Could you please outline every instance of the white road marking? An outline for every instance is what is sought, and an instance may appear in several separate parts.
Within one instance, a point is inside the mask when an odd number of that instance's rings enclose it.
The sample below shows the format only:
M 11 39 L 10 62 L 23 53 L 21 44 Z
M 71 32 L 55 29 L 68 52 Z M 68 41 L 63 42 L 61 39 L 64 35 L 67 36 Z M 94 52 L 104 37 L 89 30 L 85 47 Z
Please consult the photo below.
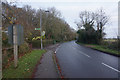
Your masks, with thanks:
M 61 46 L 58 46 L 59 49 Z
M 55 51 L 56 54 L 57 50 L 57 48 Z
M 90 58 L 90 56 L 80 51 L 80 53 Z
M 81 51 L 79 51 L 80 53 L 90 58 L 90 56 L 86 54 Z M 75 51 L 77 49 L 73 47 L 72 47 Z
M 74 43 L 76 44 L 75 40 Z
M 120 71 L 104 63 L 102 63 L 103 65 L 117 72 L 120 72 Z
M 73 47 L 71 47 L 74 49 L 77 49 Z
M 59 45 L 55 52 L 56 53 L 60 47 Z
M 56 51 L 55 52 L 56 54 Z

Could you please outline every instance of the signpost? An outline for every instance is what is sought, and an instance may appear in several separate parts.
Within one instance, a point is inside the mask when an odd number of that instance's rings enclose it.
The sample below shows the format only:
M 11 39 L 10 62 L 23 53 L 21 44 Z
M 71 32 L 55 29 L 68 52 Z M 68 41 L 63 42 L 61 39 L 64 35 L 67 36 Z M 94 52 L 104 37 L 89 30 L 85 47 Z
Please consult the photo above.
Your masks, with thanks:
M 41 40 L 41 49 L 43 49 L 42 40 L 43 33 L 45 36 L 45 32 L 42 32 L 42 12 L 40 8 L 40 13 L 41 11 L 40 16 L 40 28 L 35 28 L 35 30 L 40 30 Z M 50 11 L 46 11 L 44 12 L 48 12 Z
M 45 34 L 45 31 L 41 31 L 43 30 L 40 28 L 35 28 L 35 30 L 40 30 L 41 32 L 41 49 L 43 49 L 42 42 L 42 38 Z M 41 24 L 41 18 L 40 20 L 40 24 Z M 40 26 L 41 26 L 42 25 L 40 25 Z
M 23 28 L 19 23 L 18 25 L 14 25 L 16 26 L 17 38 L 17 44 L 19 45 L 23 43 L 24 41 L 24 33 Z M 14 28 L 13 30 L 13 25 L 10 25 L 8 28 L 8 40 L 9 44 L 13 45 L 14 44 L 13 41 L 14 41 L 13 38 L 13 32 Z
M 23 27 L 22 26 L 18 24 L 19 25 L 10 25 L 8 28 L 8 40 L 9 38 L 8 42 L 12 45 L 14 45 L 14 63 L 15 69 L 17 67 L 18 55 L 18 45 L 22 44 L 24 40 L 23 35 Z
M 18 50 L 17 37 L 18 37 L 17 34 L 17 29 L 15 25 L 13 27 L 13 38 L 14 50 L 14 63 L 15 69 L 17 67 L 18 55 Z

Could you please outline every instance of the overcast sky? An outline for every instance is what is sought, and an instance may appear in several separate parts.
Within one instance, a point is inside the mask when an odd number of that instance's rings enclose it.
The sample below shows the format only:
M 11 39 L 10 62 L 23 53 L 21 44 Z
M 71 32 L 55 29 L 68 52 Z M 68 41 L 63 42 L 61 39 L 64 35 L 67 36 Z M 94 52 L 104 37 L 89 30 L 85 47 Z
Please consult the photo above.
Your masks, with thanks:
M 15 0 L 19 3 L 17 3 L 18 6 L 22 6 L 27 4 L 32 6 L 32 8 L 39 9 L 37 8 L 47 9 L 49 7 L 54 7 L 62 13 L 62 15 L 67 23 L 73 28 L 76 30 L 78 29 L 75 23 L 74 22 L 79 20 L 79 14 L 80 12 L 85 10 L 92 11 L 96 11 L 101 8 L 103 8 L 107 15 L 111 17 L 110 18 L 109 23 L 105 26 L 105 30 L 103 31 L 105 31 L 107 35 L 105 36 L 108 38 L 112 38 L 117 37 L 118 33 L 118 1 L 120 0 Z M 11 1 L 16 1 L 14 0 L 7 0 L 8 2 Z

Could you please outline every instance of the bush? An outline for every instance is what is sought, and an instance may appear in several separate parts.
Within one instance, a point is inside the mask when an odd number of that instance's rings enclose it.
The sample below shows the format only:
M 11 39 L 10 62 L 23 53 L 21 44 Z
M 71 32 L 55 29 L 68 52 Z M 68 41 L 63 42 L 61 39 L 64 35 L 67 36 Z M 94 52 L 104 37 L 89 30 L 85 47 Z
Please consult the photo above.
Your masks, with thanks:
M 41 46 L 41 40 L 34 40 L 29 43 L 31 43 L 33 48 L 40 48 Z M 45 47 L 49 45 L 54 43 L 53 40 L 43 40 L 43 47 Z
M 99 43 L 98 39 L 97 35 L 98 36 L 96 31 L 94 30 L 93 30 L 89 31 L 91 30 L 87 31 L 83 29 L 79 30 L 78 30 L 77 34 L 78 32 L 78 37 L 77 41 L 82 43 L 91 44 L 98 44 Z
M 115 42 L 109 43 L 108 47 L 109 49 L 118 50 L 118 42 L 117 41 Z
M 29 52 L 30 48 L 29 49 L 29 44 L 26 42 L 23 43 L 23 44 L 19 46 L 19 54 L 22 53 L 24 54 L 25 53 Z
M 11 47 L 11 46 L 8 42 L 8 38 L 6 33 L 3 32 L 2 35 L 2 47 L 4 48 Z
M 120 52 L 120 38 L 118 41 L 118 49 Z
M 9 63 L 13 60 L 14 54 L 13 48 L 5 48 L 3 49 L 2 50 L 2 61 L 3 59 L 2 63 L 3 65 L 2 64 L 3 69 L 6 68 Z M 28 43 L 24 42 L 23 44 L 19 46 L 18 51 L 19 56 L 18 54 L 19 57 L 21 55 L 19 54 L 24 54 L 30 51 L 30 49 Z
M 102 41 L 102 44 L 101 45 L 110 49 L 115 50 L 119 50 L 120 52 L 120 48 L 119 45 L 120 45 L 119 41 L 112 42 L 110 41 Z
M 2 49 L 2 68 L 4 69 L 11 60 L 12 60 L 13 56 L 13 48 L 6 48 Z

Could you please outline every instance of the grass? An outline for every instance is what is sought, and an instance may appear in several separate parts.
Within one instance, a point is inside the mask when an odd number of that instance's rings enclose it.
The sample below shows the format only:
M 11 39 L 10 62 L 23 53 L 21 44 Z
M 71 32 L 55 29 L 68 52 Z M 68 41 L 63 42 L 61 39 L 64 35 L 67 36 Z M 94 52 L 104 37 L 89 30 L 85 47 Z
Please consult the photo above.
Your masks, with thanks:
M 87 47 L 88 47 L 102 51 L 114 54 L 120 55 L 120 52 L 116 51 L 118 50 L 113 50 L 101 45 L 91 44 L 89 44 L 77 43 L 83 45 Z
M 11 64 L 8 68 L 3 70 L 3 78 L 30 78 L 34 70 L 35 66 L 40 59 L 42 55 L 42 54 L 46 52 L 45 50 L 34 50 L 30 53 L 28 53 L 21 57 L 18 62 L 18 66 L 15 70 L 13 63 L 13 61 Z
M 103 41 L 110 42 L 116 42 L 118 40 L 116 39 L 107 39 Z

